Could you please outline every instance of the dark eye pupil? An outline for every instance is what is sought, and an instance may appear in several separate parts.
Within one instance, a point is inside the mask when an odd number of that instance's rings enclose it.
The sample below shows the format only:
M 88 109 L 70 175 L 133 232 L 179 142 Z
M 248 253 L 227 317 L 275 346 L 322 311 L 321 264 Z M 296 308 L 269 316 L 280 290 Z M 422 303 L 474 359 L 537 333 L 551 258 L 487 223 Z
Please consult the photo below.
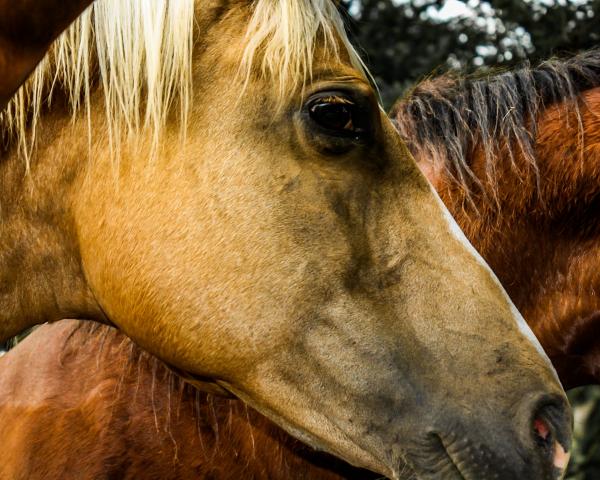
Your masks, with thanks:
M 352 112 L 352 105 L 340 103 L 323 102 L 312 105 L 310 109 L 310 114 L 314 121 L 324 127 L 335 130 L 351 130 L 353 117 Z

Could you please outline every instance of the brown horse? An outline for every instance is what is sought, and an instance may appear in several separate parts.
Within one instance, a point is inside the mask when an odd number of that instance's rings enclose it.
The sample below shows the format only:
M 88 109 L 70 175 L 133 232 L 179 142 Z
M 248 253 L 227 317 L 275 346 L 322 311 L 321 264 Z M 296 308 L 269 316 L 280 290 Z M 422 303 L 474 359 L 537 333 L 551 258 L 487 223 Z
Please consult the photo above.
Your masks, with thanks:
M 34 324 L 72 316 L 114 323 L 142 346 L 205 388 L 234 393 L 298 438 L 358 465 L 398 479 L 401 475 L 518 478 L 553 478 L 560 473 L 570 436 L 570 417 L 563 391 L 544 352 L 491 271 L 471 247 L 419 171 L 377 103 L 361 64 L 348 42 L 335 4 L 329 0 L 99 1 L 55 46 L 52 53 L 2 116 L 10 144 L 0 164 L 1 211 L 0 262 L 0 341 Z M 459 436 L 466 446 L 459 449 L 454 442 Z
M 110 327 L 70 320 L 42 326 L 0 361 L 0 448 L 2 452 L 0 480 L 70 479 L 100 479 L 104 478 L 174 480 L 206 478 L 225 479 L 283 479 L 304 478 L 331 480 L 347 477 L 364 479 L 374 474 L 354 469 L 333 458 L 318 454 L 283 432 L 264 417 L 240 401 L 202 393 L 184 383 L 154 358 L 142 352 L 121 333 Z
M 467 235 L 495 272 L 549 355 L 564 386 L 568 388 L 600 382 L 600 281 L 600 223 L 597 218 L 600 199 L 600 49 L 565 60 L 550 61 L 535 69 L 527 68 L 482 79 L 442 77 L 424 82 L 394 107 L 391 114 L 417 161 Z
M 93 0 L 0 0 L 0 110 L 4 109 L 9 100 L 44 56 L 53 41 Z

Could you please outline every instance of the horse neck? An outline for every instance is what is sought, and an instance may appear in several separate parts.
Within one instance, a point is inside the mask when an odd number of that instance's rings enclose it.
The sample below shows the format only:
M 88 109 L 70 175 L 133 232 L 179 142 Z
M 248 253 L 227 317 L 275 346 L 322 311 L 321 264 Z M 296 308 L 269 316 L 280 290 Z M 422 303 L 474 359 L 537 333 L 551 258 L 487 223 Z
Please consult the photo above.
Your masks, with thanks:
M 85 472 L 88 479 L 106 476 L 106 458 L 114 459 L 110 467 L 122 478 L 156 478 L 184 480 L 190 478 L 219 478 L 309 478 L 313 480 L 369 479 L 378 478 L 375 474 L 351 467 L 342 461 L 303 445 L 240 400 L 227 399 L 196 391 L 177 378 L 157 359 L 142 351 L 120 332 L 110 327 L 68 320 L 39 328 L 0 361 L 0 420 L 3 426 L 3 455 L 13 461 L 0 463 L 0 478 L 19 478 L 19 473 L 43 470 L 50 478 L 62 478 L 66 470 Z M 72 442 L 76 436 L 78 445 L 89 446 L 85 453 L 63 448 L 65 443 Z M 43 429 L 32 429 L 32 425 L 43 425 Z M 106 441 L 98 442 L 99 431 Z
M 54 147 L 52 140 L 61 135 L 61 130 L 68 128 L 68 119 L 49 122 L 41 129 L 37 151 L 29 167 L 14 148 L 0 157 L 0 287 L 0 343 L 33 325 L 70 316 L 97 319 L 101 318 L 91 293 L 87 288 L 78 253 L 77 236 L 71 213 L 70 201 L 72 189 L 77 188 L 81 174 L 80 159 L 87 156 L 74 139 L 69 143 L 58 143 Z
M 35 2 L 35 9 L 27 2 L 16 3 L 9 0 L 0 0 L 0 73 L 0 111 L 4 108 L 20 85 L 24 82 L 44 55 L 52 40 L 78 15 L 90 4 L 92 0 L 71 0 L 61 3 L 60 8 L 56 8 L 57 4 L 56 0 L 43 0 Z
M 425 170 L 466 235 L 490 265 L 560 371 L 565 370 L 561 378 L 569 386 L 588 382 L 596 373 L 581 370 L 586 355 L 595 356 L 593 349 L 585 352 L 591 332 L 600 331 L 600 301 L 594 289 L 600 285 L 597 263 L 600 232 L 595 215 L 600 205 L 600 135 L 597 128 L 600 109 L 600 87 L 582 93 L 579 114 L 571 103 L 561 103 L 550 106 L 539 115 L 535 144 L 536 171 L 529 167 L 521 152 L 514 152 L 515 166 L 510 164 L 508 152 L 498 151 L 493 185 L 486 176 L 484 165 L 486 155 L 476 146 L 471 147 L 468 162 L 487 195 L 475 191 L 468 192 L 451 179 L 449 173 L 441 168 Z M 577 374 L 572 368 L 574 361 L 579 367 Z M 599 358 L 586 364 L 598 364 Z

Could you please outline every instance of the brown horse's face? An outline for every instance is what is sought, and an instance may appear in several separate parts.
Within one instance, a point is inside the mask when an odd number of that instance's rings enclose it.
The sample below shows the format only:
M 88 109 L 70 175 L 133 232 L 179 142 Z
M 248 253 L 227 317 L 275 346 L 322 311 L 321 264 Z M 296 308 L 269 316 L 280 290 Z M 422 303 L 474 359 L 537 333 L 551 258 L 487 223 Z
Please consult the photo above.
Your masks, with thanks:
M 242 98 L 237 74 L 248 9 L 238 8 L 209 20 L 207 12 L 197 14 L 204 31 L 195 59 L 195 101 L 186 146 L 167 137 L 159 158 L 150 162 L 145 155 L 124 153 L 117 182 L 100 147 L 75 200 L 77 225 L 85 271 L 94 294 L 107 316 L 147 349 L 188 374 L 213 382 L 236 394 L 307 443 L 331 451 L 349 461 L 393 477 L 414 470 L 420 478 L 492 478 L 554 478 L 553 457 L 569 446 L 569 416 L 562 390 L 549 363 L 490 270 L 473 251 L 419 171 L 378 106 L 372 89 L 345 60 L 317 57 L 313 75 L 302 91 L 291 92 L 281 108 L 268 80 L 252 75 Z

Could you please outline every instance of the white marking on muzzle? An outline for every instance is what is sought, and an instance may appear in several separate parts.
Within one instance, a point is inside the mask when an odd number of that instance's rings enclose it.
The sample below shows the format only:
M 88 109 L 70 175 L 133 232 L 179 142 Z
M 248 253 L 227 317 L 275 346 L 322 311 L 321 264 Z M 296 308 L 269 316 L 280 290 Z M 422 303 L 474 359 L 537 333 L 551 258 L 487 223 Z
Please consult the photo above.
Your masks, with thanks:
M 554 466 L 564 472 L 569 462 L 570 457 L 570 453 L 567 453 L 559 442 L 556 441 L 554 445 L 554 451 L 553 462 Z

